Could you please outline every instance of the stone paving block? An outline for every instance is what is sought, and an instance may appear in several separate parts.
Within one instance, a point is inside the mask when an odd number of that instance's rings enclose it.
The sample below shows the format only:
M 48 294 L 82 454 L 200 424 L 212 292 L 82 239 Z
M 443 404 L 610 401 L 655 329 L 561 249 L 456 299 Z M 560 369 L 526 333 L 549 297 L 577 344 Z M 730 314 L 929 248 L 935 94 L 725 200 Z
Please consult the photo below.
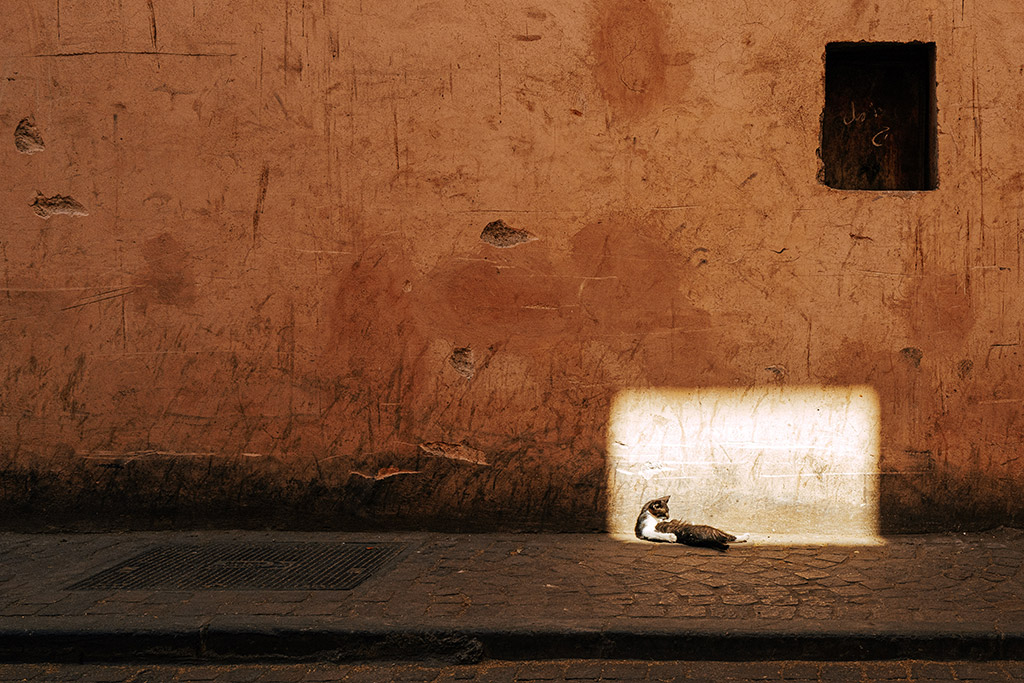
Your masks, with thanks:
M 79 679 L 83 683 L 118 683 L 129 680 L 135 671 L 132 667 L 103 666 L 99 667 L 86 667 Z
M 324 616 L 334 614 L 340 609 L 347 607 L 347 603 L 343 603 L 325 602 L 317 600 L 309 600 L 299 603 L 294 603 L 291 614 L 295 616 Z
M 557 681 L 564 680 L 565 664 L 558 662 L 529 662 L 521 665 L 516 673 L 515 681 Z
M 379 683 L 382 681 L 393 681 L 398 670 L 392 665 L 385 666 L 375 665 L 360 665 L 354 667 L 346 673 L 343 679 L 347 683 Z M 340 680 L 336 677 L 331 678 L 320 678 L 319 681 L 335 681 Z M 303 683 L 310 679 L 304 678 Z
M 710 577 L 700 582 L 713 588 L 720 588 L 726 586 L 732 585 L 736 583 L 734 579 L 723 577 Z
M 308 681 L 306 677 L 309 672 L 307 667 L 303 667 L 291 665 L 272 665 L 261 667 L 261 673 L 258 679 L 258 683 L 296 683 Z M 335 680 L 341 679 L 339 675 Z
M 806 579 L 792 575 L 783 575 L 772 578 L 771 581 L 777 585 L 784 586 L 797 586 L 804 585 L 808 583 Z
M 761 680 L 781 680 L 781 668 L 774 663 L 766 667 L 764 662 L 726 662 L 720 661 L 700 662 L 696 661 L 691 663 L 691 667 L 688 675 L 692 677 L 703 677 L 715 681 L 738 680 L 752 681 Z
M 45 606 L 37 604 L 30 604 L 14 603 L 0 609 L 0 617 L 14 617 L 31 616 L 40 612 Z
M 912 679 L 954 680 L 952 664 L 943 662 L 923 662 L 911 661 L 910 666 Z
M 819 676 L 819 680 L 823 683 L 848 683 L 859 682 L 865 680 L 865 673 L 860 663 L 840 663 L 826 662 L 821 665 Z
M 754 607 L 754 612 L 757 617 L 761 619 L 784 620 L 792 619 L 798 609 L 794 606 L 770 605 L 759 605 Z
M 249 606 L 248 613 L 254 615 L 287 615 L 292 613 L 295 609 L 296 603 L 280 603 L 269 602 Z
M 818 570 L 809 569 L 809 570 L 796 571 L 794 574 L 799 577 L 808 581 L 826 578 L 830 575 L 826 572 Z
M 351 674 L 357 667 L 355 665 L 323 664 L 308 667 L 304 673 L 302 679 L 303 683 L 309 683 L 344 680 L 348 681 Z M 373 673 L 375 667 L 363 668 L 363 674 Z
M 582 661 L 574 661 L 567 664 L 564 675 L 565 681 L 595 681 L 600 679 L 605 663 L 601 660 L 584 660 Z
M 903 661 L 866 661 L 863 665 L 864 674 L 869 681 L 904 681 L 908 679 L 910 675 L 910 667 Z
M 85 672 L 84 668 L 80 667 L 75 667 L 71 668 L 65 667 L 58 668 L 48 667 L 47 671 L 37 680 L 46 681 L 46 683 L 73 683 L 80 682 Z
M 691 662 L 668 661 L 662 662 L 649 662 L 648 669 L 648 679 L 652 681 L 658 681 L 667 682 L 679 680 L 685 680 L 690 669 Z
M 626 608 L 625 613 L 627 617 L 641 618 L 664 617 L 667 613 L 667 609 L 665 606 L 643 605 L 631 605 Z
M 393 680 L 400 681 L 434 681 L 441 675 L 441 668 L 427 665 L 406 665 L 396 670 L 393 675 Z
M 44 673 L 43 667 L 37 664 L 5 664 L 0 666 L 0 681 L 6 682 L 11 681 L 28 681 L 41 680 Z
M 747 594 L 735 594 L 731 595 L 721 595 L 721 603 L 729 605 L 751 605 L 759 602 L 759 600 L 756 596 Z
M 177 675 L 178 679 L 184 681 L 215 681 L 222 672 L 222 667 L 206 666 L 191 666 L 193 667 L 182 668 Z
M 1007 661 L 1002 662 L 1003 668 L 1008 674 L 1012 678 L 1016 680 L 1024 680 L 1024 661 Z
M 649 664 L 646 662 L 629 661 L 631 662 L 610 662 L 603 665 L 601 673 L 601 680 L 618 681 L 642 680 L 648 678 L 649 670 Z
M 518 670 L 518 665 L 504 665 L 493 665 L 484 667 L 477 675 L 477 677 L 473 680 L 477 683 L 512 683 L 516 681 L 516 677 Z
M 263 667 L 249 665 L 224 666 L 215 680 L 218 683 L 253 683 L 259 679 L 263 672 Z
M 953 674 L 957 680 L 988 681 L 1007 681 L 1014 679 L 1002 666 L 1000 662 L 957 662 L 952 665 Z
M 797 615 L 802 618 L 809 619 L 828 619 L 832 616 L 833 608 L 827 605 L 820 606 L 808 605 L 800 605 L 797 609 Z
M 781 667 L 780 678 L 789 681 L 803 681 L 807 680 L 816 681 L 819 679 L 819 673 L 821 664 L 817 662 L 799 661 L 784 662 Z
M 146 598 L 143 602 L 147 604 L 157 605 L 162 604 L 185 603 L 195 598 L 195 593 L 189 592 L 154 592 Z

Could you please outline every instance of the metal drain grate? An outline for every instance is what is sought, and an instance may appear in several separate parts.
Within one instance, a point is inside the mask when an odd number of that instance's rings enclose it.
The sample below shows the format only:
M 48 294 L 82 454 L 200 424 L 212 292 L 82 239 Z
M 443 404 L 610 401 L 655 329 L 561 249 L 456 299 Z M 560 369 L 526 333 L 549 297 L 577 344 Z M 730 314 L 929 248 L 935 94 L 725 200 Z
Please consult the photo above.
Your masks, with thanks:
M 216 542 L 203 544 L 179 544 L 158 546 L 71 586 L 69 590 L 115 589 L 214 590 L 347 590 L 353 588 L 380 570 L 403 550 L 406 545 L 398 543 L 340 543 L 318 542 L 252 544 L 233 542 Z

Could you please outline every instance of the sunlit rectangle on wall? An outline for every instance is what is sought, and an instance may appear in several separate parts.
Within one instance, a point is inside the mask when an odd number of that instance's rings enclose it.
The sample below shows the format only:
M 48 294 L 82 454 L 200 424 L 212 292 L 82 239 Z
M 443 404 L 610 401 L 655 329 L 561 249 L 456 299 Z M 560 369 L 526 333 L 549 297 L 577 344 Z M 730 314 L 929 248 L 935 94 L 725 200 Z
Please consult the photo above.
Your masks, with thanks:
M 631 534 L 643 502 L 669 494 L 671 517 L 715 526 L 734 532 L 751 532 L 753 542 L 818 543 L 878 543 L 878 466 L 880 442 L 880 413 L 877 393 L 868 386 L 825 387 L 801 386 L 797 387 L 707 388 L 678 389 L 664 388 L 622 390 L 613 400 L 608 433 L 609 531 Z

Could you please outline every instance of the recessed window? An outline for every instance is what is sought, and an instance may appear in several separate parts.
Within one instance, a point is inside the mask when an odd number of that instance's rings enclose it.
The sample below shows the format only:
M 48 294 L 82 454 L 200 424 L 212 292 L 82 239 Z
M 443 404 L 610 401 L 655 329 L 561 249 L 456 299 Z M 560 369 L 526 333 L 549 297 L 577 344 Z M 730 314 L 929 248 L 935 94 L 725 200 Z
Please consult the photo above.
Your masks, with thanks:
M 931 190 L 937 187 L 935 77 L 935 43 L 876 43 L 827 43 L 825 55 L 825 105 L 823 114 L 821 153 L 824 183 L 832 188 L 852 190 Z

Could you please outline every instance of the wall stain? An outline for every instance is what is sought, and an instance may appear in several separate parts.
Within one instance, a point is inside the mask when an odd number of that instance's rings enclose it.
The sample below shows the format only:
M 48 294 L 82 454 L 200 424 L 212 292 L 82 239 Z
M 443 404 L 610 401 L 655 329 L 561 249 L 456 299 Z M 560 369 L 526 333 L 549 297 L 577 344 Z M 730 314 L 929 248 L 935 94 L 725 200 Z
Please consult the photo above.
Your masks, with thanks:
M 615 113 L 627 119 L 640 117 L 652 111 L 663 97 L 666 81 L 666 56 L 662 50 L 666 42 L 663 13 L 657 9 L 653 0 L 609 0 L 600 7 L 592 42 L 593 57 L 595 61 L 594 74 L 600 91 Z
M 139 308 L 145 308 L 148 303 L 156 303 L 182 307 L 192 305 L 196 299 L 196 285 L 191 264 L 191 256 L 181 244 L 170 233 L 166 232 L 145 242 L 142 246 L 142 254 L 145 264 L 144 270 L 133 278 L 133 284 L 137 287 L 138 301 Z
M 960 348 L 963 339 L 969 335 L 974 323 L 974 313 L 969 294 L 960 285 L 956 274 L 928 274 L 907 280 L 907 287 L 896 303 L 897 310 L 903 315 L 919 344 L 927 343 L 932 351 L 947 348 L 951 351 Z

